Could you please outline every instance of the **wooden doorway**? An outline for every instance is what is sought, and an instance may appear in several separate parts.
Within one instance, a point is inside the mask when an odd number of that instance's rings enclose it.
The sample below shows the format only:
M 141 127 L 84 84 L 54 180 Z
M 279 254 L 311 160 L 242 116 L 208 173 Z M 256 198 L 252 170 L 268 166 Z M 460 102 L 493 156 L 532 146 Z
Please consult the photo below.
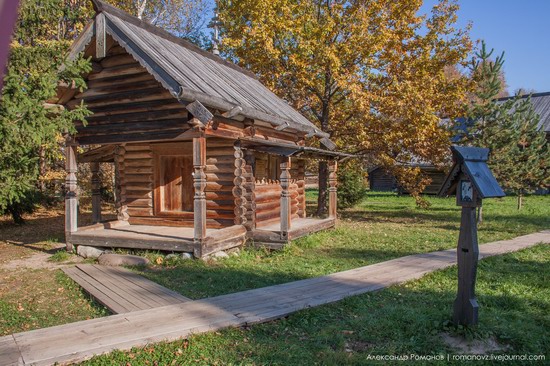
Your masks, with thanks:
M 164 217 L 183 217 L 187 218 L 193 214 L 193 201 L 194 193 L 193 180 L 192 143 L 171 143 L 169 144 L 160 144 L 153 146 L 155 182 L 154 191 L 154 212 L 155 216 Z

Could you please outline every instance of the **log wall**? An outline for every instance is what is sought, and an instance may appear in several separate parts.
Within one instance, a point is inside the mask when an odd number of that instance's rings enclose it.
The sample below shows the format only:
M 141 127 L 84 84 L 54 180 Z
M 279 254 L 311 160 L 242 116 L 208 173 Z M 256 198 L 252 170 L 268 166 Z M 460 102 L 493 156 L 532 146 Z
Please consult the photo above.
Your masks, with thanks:
M 124 183 L 121 187 L 121 198 L 127 208 L 127 212 L 130 223 L 135 223 L 135 219 L 139 220 L 142 218 L 153 218 L 153 186 L 154 182 L 153 159 L 153 154 L 149 144 L 127 144 L 124 148 L 124 157 L 123 166 L 118 169 L 123 171 L 124 177 Z
M 121 202 L 120 206 L 125 208 L 127 219 L 131 224 L 177 226 L 193 227 L 193 213 L 191 212 L 184 217 L 161 217 L 155 216 L 153 207 L 154 203 L 153 197 L 154 183 L 154 165 L 151 144 L 145 143 L 139 144 L 126 144 L 123 150 L 124 154 L 117 164 L 117 168 L 120 172 L 121 186 Z M 232 193 L 234 175 L 233 154 L 233 146 L 231 141 L 223 140 L 207 139 L 207 165 L 206 169 L 207 183 L 205 191 L 207 202 L 207 228 L 220 228 L 234 225 L 234 199 Z
M 234 211 L 235 207 L 234 197 L 232 191 L 234 184 L 235 161 L 233 144 L 233 140 L 210 138 L 206 142 L 206 167 L 205 171 L 207 179 L 207 183 L 205 191 L 207 203 L 207 222 L 215 222 L 224 227 L 230 226 L 234 224 L 235 215 Z
M 277 170 L 273 166 L 279 161 L 274 161 L 273 157 L 268 159 L 266 155 L 258 153 L 256 157 L 256 176 L 263 177 L 255 181 L 255 216 L 256 226 L 261 226 L 280 219 L 280 207 L 281 187 L 278 179 L 266 179 L 267 176 Z M 291 196 L 291 208 L 292 218 L 305 217 L 306 213 L 305 204 L 305 161 L 298 159 L 292 159 L 290 172 L 291 178 L 291 183 L 289 189 Z
M 88 89 L 82 92 L 76 92 L 72 99 L 65 104 L 69 108 L 73 108 L 83 102 L 94 114 L 88 118 L 86 127 L 80 122 L 74 123 L 77 130 L 76 140 L 82 145 L 91 144 L 111 144 L 137 141 L 171 139 L 189 129 L 187 112 L 184 106 L 180 103 L 134 59 L 119 46 L 115 45 L 108 52 L 106 57 L 97 63 L 87 78 L 88 84 Z
M 119 218 L 133 224 L 179 226 L 193 227 L 193 213 L 186 217 L 171 218 L 155 216 L 153 195 L 154 187 L 154 163 L 151 143 L 132 143 L 117 148 L 117 167 L 120 189 Z M 207 201 L 207 228 L 218 228 L 232 226 L 235 221 L 235 198 L 233 193 L 235 173 L 233 140 L 210 138 L 207 141 L 207 157 L 205 170 L 207 181 L 205 192 Z M 247 206 L 246 219 L 250 222 L 247 229 L 252 230 L 251 222 L 258 226 L 280 220 L 280 206 L 281 188 L 279 180 L 253 179 L 251 165 L 245 165 L 244 170 L 247 174 L 246 194 Z M 290 191 L 292 218 L 305 217 L 305 161 L 297 159 L 292 160 Z M 155 142 L 156 146 L 163 145 Z

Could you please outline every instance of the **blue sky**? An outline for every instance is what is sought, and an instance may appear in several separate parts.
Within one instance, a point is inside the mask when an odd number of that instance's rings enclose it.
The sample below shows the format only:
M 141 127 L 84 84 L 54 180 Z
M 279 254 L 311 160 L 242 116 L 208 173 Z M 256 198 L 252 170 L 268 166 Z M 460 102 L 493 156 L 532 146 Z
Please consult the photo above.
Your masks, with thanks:
M 505 59 L 504 70 L 509 92 L 513 93 L 518 87 L 539 92 L 550 91 L 550 18 L 550 0 L 458 0 L 460 7 L 458 23 L 461 26 L 466 26 L 470 20 L 472 24 L 470 35 L 473 40 L 484 39 L 489 49 L 494 47 L 496 55 L 505 52 Z M 423 13 L 429 12 L 432 6 L 438 2 L 435 0 L 425 0 L 422 10 Z

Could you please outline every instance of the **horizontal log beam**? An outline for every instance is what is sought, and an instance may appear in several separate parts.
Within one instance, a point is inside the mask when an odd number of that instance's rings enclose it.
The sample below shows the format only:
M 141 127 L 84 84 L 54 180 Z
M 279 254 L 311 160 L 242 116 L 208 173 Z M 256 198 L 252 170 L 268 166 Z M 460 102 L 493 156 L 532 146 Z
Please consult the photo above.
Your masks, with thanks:
M 92 80 L 88 80 L 87 85 L 88 89 L 93 88 L 109 86 L 115 84 L 119 85 L 135 83 L 134 82 L 155 80 L 154 77 L 144 70 L 144 72 L 136 74 L 130 75 L 115 75 L 115 76 L 102 79 Z
M 156 88 L 159 89 L 163 87 L 155 80 L 146 80 L 132 83 L 128 83 L 124 84 L 113 83 L 113 85 L 108 85 L 100 87 L 93 88 L 89 88 L 86 90 L 75 95 L 74 98 L 81 99 L 101 96 L 116 93 L 137 91 L 139 90 Z
M 76 139 L 81 145 L 110 144 L 134 142 L 149 142 L 165 140 L 188 140 L 200 134 L 198 132 L 191 130 L 183 131 L 179 130 L 175 130 L 164 132 L 153 131 L 147 132 L 133 133 L 116 135 L 86 136 L 81 137 L 77 135 Z
M 101 71 L 97 73 L 93 73 L 88 76 L 88 80 L 95 80 L 107 78 L 115 76 L 130 75 L 134 74 L 143 73 L 145 70 L 139 63 L 135 62 L 134 64 L 125 65 L 108 68 L 106 68 Z
M 89 126 L 92 125 L 110 124 L 127 122 L 148 121 L 155 121 L 175 119 L 181 119 L 182 121 L 186 121 L 188 116 L 187 111 L 183 110 L 180 106 L 176 105 L 174 109 L 159 110 L 131 113 L 126 113 L 110 115 L 93 115 L 86 118 Z
M 101 66 L 105 68 L 109 68 L 124 65 L 136 64 L 136 61 L 131 55 L 127 54 L 120 54 L 122 55 L 118 55 L 108 56 L 101 61 Z

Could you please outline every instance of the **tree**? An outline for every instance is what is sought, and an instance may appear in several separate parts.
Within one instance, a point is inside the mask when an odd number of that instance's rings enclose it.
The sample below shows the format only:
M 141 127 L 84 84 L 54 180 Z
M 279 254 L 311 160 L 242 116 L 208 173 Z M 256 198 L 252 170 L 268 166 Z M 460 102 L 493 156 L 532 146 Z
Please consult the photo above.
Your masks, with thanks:
M 514 191 L 517 195 L 518 201 L 518 209 L 522 208 L 522 198 L 525 193 L 550 184 L 550 157 L 545 132 L 538 129 L 539 119 L 534 110 L 530 97 L 522 98 L 518 97 L 508 100 L 497 107 L 493 114 L 486 116 L 485 137 L 485 146 L 492 150 L 490 166 L 495 176 L 506 190 Z
M 471 45 L 466 30 L 455 29 L 457 3 L 443 0 L 434 8 L 430 17 L 417 15 L 423 1 L 363 0 L 248 0 L 234 1 L 224 0 L 219 5 L 222 28 L 222 54 L 256 73 L 265 84 L 313 121 L 342 147 L 354 152 L 373 155 L 378 163 L 398 173 L 402 185 L 417 197 L 429 180 L 400 163 L 416 158 L 436 162 L 444 156 L 449 144 L 449 133 L 440 126 L 440 118 L 459 115 L 469 87 L 468 77 L 461 74 L 450 77 L 445 72 L 446 67 L 465 64 Z M 320 162 L 318 214 L 326 212 L 327 166 Z
M 46 101 L 56 95 L 56 89 L 59 81 L 84 89 L 85 84 L 80 75 L 91 70 L 88 61 L 78 57 L 74 62 L 68 62 L 64 57 L 70 45 L 93 15 L 91 0 L 23 0 L 21 4 L 18 20 L 12 43 L 7 75 L 0 103 L 0 214 L 10 213 L 16 222 L 22 223 L 22 213 L 31 211 L 37 196 L 37 188 L 43 188 L 46 177 L 59 175 L 62 157 L 59 153 L 60 149 L 61 133 L 74 133 L 73 121 L 84 120 L 89 113 L 83 105 L 69 111 L 49 106 Z M 165 28 L 179 36 L 203 43 L 202 27 L 204 22 L 205 1 L 176 0 L 171 1 L 155 0 L 111 0 L 112 4 L 141 16 L 144 20 Z
M 537 93 L 537 92 L 535 89 L 531 88 L 518 88 L 514 91 L 514 95 L 521 95 L 519 96 L 529 95 Z
M 17 224 L 22 222 L 22 213 L 32 210 L 37 194 L 37 189 L 40 172 L 40 160 L 48 156 L 48 152 L 58 148 L 57 142 L 60 132 L 74 132 L 73 121 L 84 119 L 88 112 L 82 105 L 73 110 L 50 109 L 45 101 L 56 95 L 56 86 L 59 81 L 74 83 L 76 87 L 84 87 L 84 83 L 79 74 L 90 70 L 89 62 L 80 58 L 72 62 L 67 62 L 63 57 L 68 45 L 67 36 L 76 34 L 80 28 L 80 14 L 73 7 L 77 2 L 66 3 L 59 0 L 27 0 L 22 3 L 13 41 L 0 103 L 0 213 L 10 213 Z M 60 65 L 66 65 L 61 72 Z
M 151 24 L 162 28 L 170 32 L 179 37 L 184 38 L 200 46 L 205 47 L 209 46 L 210 42 L 203 30 L 206 23 L 209 9 L 207 0 L 106 0 L 111 4 Z
M 519 210 L 522 204 L 522 197 L 525 192 L 550 184 L 550 158 L 545 133 L 538 128 L 539 118 L 534 111 L 530 97 L 525 98 L 518 94 L 513 98 L 503 101 L 496 100 L 503 83 L 499 77 L 504 61 L 504 53 L 491 61 L 493 50 L 488 51 L 484 42 L 471 65 L 472 77 L 476 84 L 475 98 L 469 109 L 469 118 L 471 122 L 464 137 L 464 142 L 475 146 L 486 147 L 491 150 L 491 158 L 489 164 L 494 175 L 505 190 L 517 192 Z

